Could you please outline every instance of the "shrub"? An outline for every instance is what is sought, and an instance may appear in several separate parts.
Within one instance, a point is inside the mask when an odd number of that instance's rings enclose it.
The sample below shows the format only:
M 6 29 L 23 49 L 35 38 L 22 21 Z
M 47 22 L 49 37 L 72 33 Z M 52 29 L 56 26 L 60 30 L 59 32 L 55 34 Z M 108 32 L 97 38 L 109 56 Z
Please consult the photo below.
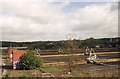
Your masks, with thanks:
M 34 52 L 30 51 L 29 53 L 23 56 L 21 61 L 20 62 L 20 69 L 23 69 L 27 70 L 39 68 L 42 66 L 42 59 L 39 57 L 35 56 Z

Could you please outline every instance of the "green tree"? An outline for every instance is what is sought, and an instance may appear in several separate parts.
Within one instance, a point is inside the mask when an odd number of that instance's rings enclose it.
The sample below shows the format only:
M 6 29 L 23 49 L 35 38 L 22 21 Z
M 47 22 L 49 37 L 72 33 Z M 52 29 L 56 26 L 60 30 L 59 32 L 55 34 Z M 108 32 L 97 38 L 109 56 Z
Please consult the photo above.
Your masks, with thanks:
M 34 52 L 30 51 L 29 53 L 23 56 L 21 61 L 20 62 L 20 69 L 26 69 L 27 70 L 39 68 L 42 66 L 42 62 L 43 63 L 41 58 L 36 56 L 35 56 Z

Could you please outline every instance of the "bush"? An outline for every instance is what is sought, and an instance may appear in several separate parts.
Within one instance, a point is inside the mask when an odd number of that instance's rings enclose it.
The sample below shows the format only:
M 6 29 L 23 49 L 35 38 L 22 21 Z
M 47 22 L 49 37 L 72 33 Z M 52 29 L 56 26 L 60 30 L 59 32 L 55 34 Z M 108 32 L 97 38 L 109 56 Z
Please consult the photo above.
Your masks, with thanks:
M 20 62 L 20 69 L 24 69 L 27 70 L 39 68 L 42 66 L 42 59 L 40 57 L 36 57 L 34 53 L 35 52 L 30 51 L 29 53 L 23 56 L 21 61 Z

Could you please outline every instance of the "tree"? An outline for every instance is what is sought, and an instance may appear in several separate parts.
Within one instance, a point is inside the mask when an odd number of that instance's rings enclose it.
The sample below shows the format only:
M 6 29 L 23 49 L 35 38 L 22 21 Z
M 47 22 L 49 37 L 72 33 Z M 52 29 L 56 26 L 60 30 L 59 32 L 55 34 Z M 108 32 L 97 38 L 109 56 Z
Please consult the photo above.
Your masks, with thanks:
M 75 38 L 74 40 L 75 36 L 74 38 L 75 35 L 70 34 L 67 38 L 66 45 L 65 43 L 66 47 L 66 51 L 69 56 L 67 59 L 68 65 L 68 71 L 71 73 L 74 66 L 74 62 L 76 61 L 76 57 L 73 55 L 78 52 L 79 47 L 78 42 Z
M 42 59 L 40 57 L 36 57 L 34 53 L 35 52 L 30 51 L 29 53 L 23 56 L 21 61 L 20 62 L 20 69 L 26 69 L 27 70 L 39 68 L 42 66 Z

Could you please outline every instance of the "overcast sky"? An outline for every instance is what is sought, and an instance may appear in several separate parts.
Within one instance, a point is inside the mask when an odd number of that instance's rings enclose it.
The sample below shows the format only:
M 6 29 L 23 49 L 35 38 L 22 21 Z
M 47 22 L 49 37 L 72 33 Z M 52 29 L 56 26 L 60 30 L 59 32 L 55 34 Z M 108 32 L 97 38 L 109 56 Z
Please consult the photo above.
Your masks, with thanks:
M 81 39 L 85 39 L 91 37 L 97 38 L 110 37 L 117 37 L 118 35 L 118 7 L 116 3 L 104 2 L 71 2 L 65 1 L 67 2 L 26 2 L 2 3 L 0 6 L 1 13 L 0 14 L 0 23 L 2 27 L 0 27 L 2 30 L 1 37 L 2 35 L 2 40 L 17 41 L 35 41 L 58 40 L 62 40 L 67 38 L 65 37 L 69 34 L 74 34 L 75 36 L 75 38 Z

